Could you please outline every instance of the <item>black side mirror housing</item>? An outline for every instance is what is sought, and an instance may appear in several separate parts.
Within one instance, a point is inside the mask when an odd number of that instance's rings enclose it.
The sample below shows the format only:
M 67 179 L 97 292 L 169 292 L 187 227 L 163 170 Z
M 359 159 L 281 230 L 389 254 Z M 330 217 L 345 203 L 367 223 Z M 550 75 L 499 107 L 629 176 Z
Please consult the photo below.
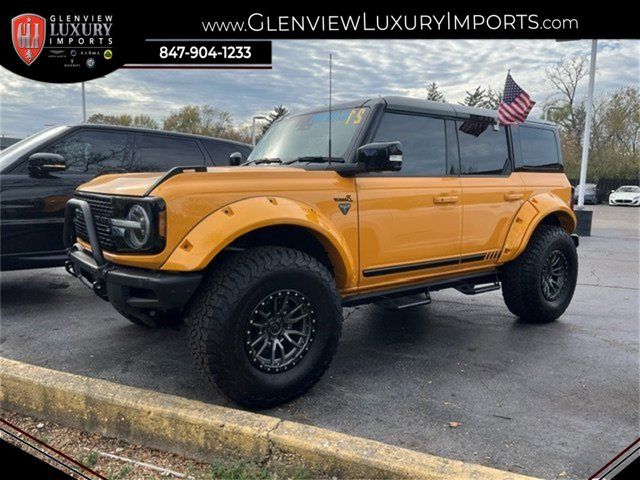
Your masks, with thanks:
M 230 154 L 229 161 L 229 165 L 232 166 L 238 166 L 242 163 L 243 159 L 243 156 L 241 152 L 234 152 Z
M 371 143 L 361 146 L 357 151 L 357 156 L 356 160 L 358 164 L 362 165 L 365 171 L 370 172 L 398 171 L 402 169 L 403 156 L 401 143 L 397 141 L 393 142 L 385 142 Z
M 63 156 L 58 154 L 45 152 L 38 152 L 40 153 L 35 153 L 29 156 L 28 161 L 28 171 L 31 176 L 48 176 L 52 173 L 63 171 L 67 168 L 65 160 Z

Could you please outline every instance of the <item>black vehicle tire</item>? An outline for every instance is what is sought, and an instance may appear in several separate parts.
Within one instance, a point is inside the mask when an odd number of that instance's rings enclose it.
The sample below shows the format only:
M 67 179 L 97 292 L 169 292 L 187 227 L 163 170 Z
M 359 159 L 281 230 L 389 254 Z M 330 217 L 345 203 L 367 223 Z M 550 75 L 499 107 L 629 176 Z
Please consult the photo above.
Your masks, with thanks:
M 226 258 L 207 277 L 196 295 L 186 320 L 192 353 L 201 371 L 226 395 L 238 404 L 253 408 L 267 408 L 290 401 L 310 389 L 321 377 L 327 369 L 337 348 L 342 328 L 342 314 L 341 299 L 333 278 L 325 266 L 308 254 L 289 248 L 268 246 L 253 248 Z M 263 359 L 257 347 L 281 351 L 280 362 L 271 352 L 270 359 Z M 301 328 L 304 334 L 296 333 L 297 342 L 286 341 L 282 335 L 292 337 L 293 328 Z M 290 355 L 286 361 L 286 347 L 291 348 Z M 281 329 L 277 335 L 278 321 Z M 276 339 L 281 347 L 276 348 Z
M 177 310 L 166 312 L 156 312 L 154 317 L 142 312 L 136 314 L 130 313 L 123 310 L 114 305 L 115 310 L 121 315 L 134 324 L 146 328 L 161 328 L 165 327 L 172 328 L 177 328 L 183 321 L 184 314 L 181 311 Z
M 572 299 L 577 280 L 578 262 L 576 247 L 571 237 L 559 226 L 542 224 L 537 228 L 524 252 L 514 260 L 504 265 L 501 275 L 503 298 L 509 310 L 515 315 L 527 321 L 535 323 L 544 323 L 554 321 L 563 314 Z

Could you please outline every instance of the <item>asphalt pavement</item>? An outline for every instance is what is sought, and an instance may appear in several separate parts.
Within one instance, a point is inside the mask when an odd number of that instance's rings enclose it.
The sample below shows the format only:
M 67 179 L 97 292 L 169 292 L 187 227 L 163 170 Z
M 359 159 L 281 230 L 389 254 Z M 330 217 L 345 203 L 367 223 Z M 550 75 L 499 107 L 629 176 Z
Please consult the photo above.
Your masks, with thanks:
M 434 292 L 432 305 L 392 314 L 371 305 L 347 310 L 341 346 L 328 373 L 314 389 L 300 399 L 264 413 L 434 454 L 546 478 L 587 478 L 640 434 L 639 291 L 640 208 L 595 206 L 593 236 L 581 238 L 579 283 L 571 307 L 555 324 L 535 325 L 516 320 L 504 306 L 500 291 L 469 297 L 454 291 Z M 0 355 L 41 366 L 234 407 L 199 375 L 189 354 L 185 331 L 143 329 L 133 325 L 61 269 L 3 272 L 0 284 Z

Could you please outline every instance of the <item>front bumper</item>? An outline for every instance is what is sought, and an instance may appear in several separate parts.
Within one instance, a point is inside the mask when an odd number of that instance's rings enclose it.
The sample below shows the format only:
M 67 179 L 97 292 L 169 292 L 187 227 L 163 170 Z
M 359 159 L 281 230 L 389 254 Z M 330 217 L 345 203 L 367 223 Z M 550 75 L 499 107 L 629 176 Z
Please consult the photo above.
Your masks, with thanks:
M 100 247 L 90 206 L 86 201 L 74 198 L 67 203 L 65 215 L 64 238 L 69 257 L 66 267 L 67 271 L 78 278 L 102 298 L 109 301 L 120 311 L 134 314 L 144 311 L 160 310 L 164 311 L 184 307 L 189 301 L 202 279 L 202 275 L 198 273 L 173 273 L 122 266 L 105 261 Z M 91 246 L 91 253 L 85 250 L 75 243 L 74 219 L 75 209 L 80 209 L 84 217 Z
M 640 206 L 640 199 L 611 199 L 610 197 L 609 201 L 609 205 L 614 205 L 633 206 Z

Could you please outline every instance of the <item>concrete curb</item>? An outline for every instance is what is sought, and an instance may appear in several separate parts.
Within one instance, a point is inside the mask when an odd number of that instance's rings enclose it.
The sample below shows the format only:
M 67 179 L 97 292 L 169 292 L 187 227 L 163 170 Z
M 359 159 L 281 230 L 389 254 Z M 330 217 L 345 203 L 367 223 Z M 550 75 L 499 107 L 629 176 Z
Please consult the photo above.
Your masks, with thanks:
M 302 467 L 313 474 L 354 478 L 473 479 L 504 479 L 523 480 L 529 478 L 518 474 L 421 453 L 327 430 L 258 414 L 208 404 L 183 398 L 34 366 L 0 357 L 0 400 L 2 408 L 46 419 L 82 429 L 207 461 L 217 458 L 234 458 L 284 469 Z

